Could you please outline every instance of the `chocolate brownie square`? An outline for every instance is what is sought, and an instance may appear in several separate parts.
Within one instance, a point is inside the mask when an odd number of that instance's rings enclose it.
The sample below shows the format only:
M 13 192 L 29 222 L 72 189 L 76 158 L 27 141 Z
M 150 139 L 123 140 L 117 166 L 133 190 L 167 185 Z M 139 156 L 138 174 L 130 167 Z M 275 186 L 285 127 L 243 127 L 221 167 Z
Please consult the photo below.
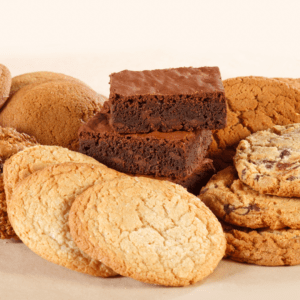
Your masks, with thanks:
M 168 132 L 181 130 L 190 131 L 197 129 L 220 129 L 226 127 L 226 119 L 227 109 L 224 89 L 218 67 L 187 68 L 180 68 L 146 71 L 133 71 L 125 70 L 118 73 L 114 73 L 110 75 L 110 96 L 102 112 L 110 114 L 110 123 L 118 133 L 146 133 L 154 131 Z
M 115 131 L 109 123 L 107 115 L 99 113 L 79 128 L 79 142 L 80 146 L 79 151 L 94 158 L 107 166 L 122 172 L 132 174 L 151 175 L 165 177 L 183 178 L 191 174 L 199 165 L 202 161 L 212 140 L 210 130 L 198 130 L 190 132 L 178 131 L 170 133 L 154 132 L 143 134 L 120 134 Z
M 184 187 L 191 193 L 197 196 L 198 196 L 202 187 L 206 185 L 209 180 L 216 172 L 216 171 L 214 167 L 213 162 L 211 159 L 205 158 L 198 166 L 193 172 L 193 173 L 183 178 L 176 178 L 158 177 L 154 177 L 155 179 L 166 180 L 173 182 L 180 185 Z M 153 176 L 150 177 L 153 178 Z

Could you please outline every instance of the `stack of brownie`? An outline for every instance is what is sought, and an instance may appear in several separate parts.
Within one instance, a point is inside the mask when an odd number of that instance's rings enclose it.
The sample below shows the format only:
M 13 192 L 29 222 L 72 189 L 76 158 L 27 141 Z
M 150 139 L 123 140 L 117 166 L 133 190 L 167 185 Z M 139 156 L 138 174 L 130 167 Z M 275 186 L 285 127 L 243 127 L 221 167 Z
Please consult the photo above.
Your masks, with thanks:
M 211 130 L 224 128 L 226 124 L 226 104 L 225 95 L 218 67 L 203 67 L 201 68 L 181 68 L 146 71 L 124 71 L 110 75 L 110 95 L 101 112 L 96 115 L 86 123 L 82 125 L 79 131 L 80 152 L 91 156 L 109 167 L 128 174 L 151 176 L 156 178 L 169 180 L 182 185 L 196 195 L 214 172 L 213 162 L 205 157 L 212 140 Z

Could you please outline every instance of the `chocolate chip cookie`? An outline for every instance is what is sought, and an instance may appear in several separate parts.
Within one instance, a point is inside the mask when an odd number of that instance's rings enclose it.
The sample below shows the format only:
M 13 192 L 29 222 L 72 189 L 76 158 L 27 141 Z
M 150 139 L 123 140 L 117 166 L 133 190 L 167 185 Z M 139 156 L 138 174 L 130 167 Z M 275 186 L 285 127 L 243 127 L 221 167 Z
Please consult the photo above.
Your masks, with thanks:
M 256 132 L 240 142 L 238 146 L 234 161 L 240 180 L 250 186 L 257 191 L 263 194 L 268 194 L 286 197 L 300 197 L 300 123 L 283 126 L 276 126 L 265 131 Z
M 259 229 L 255 230 L 236 226 L 222 222 L 223 229 L 225 233 L 227 244 L 225 257 L 237 261 L 259 265 L 270 266 L 295 265 L 300 263 L 300 230 L 287 228 L 275 230 L 267 229 Z
M 231 224 L 255 229 L 268 227 L 272 229 L 279 229 L 287 227 L 294 229 L 300 229 L 300 203 L 299 198 L 286 198 L 262 194 L 259 193 L 243 183 L 238 177 L 237 173 L 234 167 L 230 166 L 214 175 L 210 180 L 206 186 L 202 188 L 199 197 L 213 212 L 219 218 Z

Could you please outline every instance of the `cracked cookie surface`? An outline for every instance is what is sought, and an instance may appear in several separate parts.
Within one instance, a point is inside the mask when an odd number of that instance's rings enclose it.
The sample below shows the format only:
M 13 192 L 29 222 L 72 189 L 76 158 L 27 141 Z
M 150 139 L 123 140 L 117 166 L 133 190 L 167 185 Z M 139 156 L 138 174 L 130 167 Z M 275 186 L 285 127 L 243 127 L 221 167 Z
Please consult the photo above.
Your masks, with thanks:
M 64 163 L 62 164 L 50 166 L 41 170 L 37 171 L 19 183 L 15 189 L 11 199 L 7 204 L 7 209 L 9 218 L 15 231 L 22 241 L 33 251 L 45 259 L 52 262 L 76 271 L 96 276 L 106 277 L 115 276 L 115 272 L 97 260 L 94 260 L 78 248 L 71 237 L 69 229 L 68 219 L 70 207 L 77 196 L 89 187 L 105 180 L 111 180 L 121 175 L 121 174 L 104 166 L 97 164 Z
M 243 183 L 238 177 L 237 173 L 234 167 L 230 166 L 214 175 L 210 180 L 206 186 L 202 188 L 199 197 L 213 212 L 216 216 L 228 223 L 236 225 L 255 229 L 267 227 L 273 229 L 280 229 L 286 227 L 296 229 L 300 229 L 300 203 L 299 198 L 287 198 L 262 194 L 259 193 Z
M 45 146 L 39 145 L 34 147 L 26 149 L 23 151 L 16 154 L 6 161 L 3 168 L 4 176 L 5 189 L 7 201 L 9 201 L 14 189 L 18 183 L 36 171 L 40 170 L 50 165 L 52 165 L 67 162 L 92 163 L 95 164 L 102 165 L 94 159 L 90 157 L 80 153 L 76 152 L 57 146 Z
M 276 230 L 266 229 L 259 229 L 255 230 L 242 227 L 239 227 L 223 222 L 222 225 L 226 236 L 227 244 L 225 257 L 236 261 L 260 265 L 269 266 L 295 265 L 300 264 L 300 230 L 292 229 L 280 229 Z
M 186 191 L 183 187 L 169 182 L 156 180 L 143 177 L 126 177 L 101 183 L 92 187 L 77 197 L 70 211 L 70 224 L 71 234 L 78 246 L 92 257 L 101 260 L 118 273 L 144 282 L 170 286 L 182 286 L 194 283 L 209 275 L 214 269 L 222 258 L 224 254 L 226 243 L 220 223 L 207 207 L 196 197 Z
M 255 133 L 240 142 L 237 149 L 234 161 L 240 180 L 250 186 L 257 191 L 263 194 L 268 194 L 286 197 L 300 197 L 300 124 L 292 124 L 284 126 L 274 126 L 273 128 Z
M 299 79 L 278 78 L 276 79 L 260 77 L 240 77 L 228 79 L 223 81 L 228 106 L 227 115 L 227 126 L 223 129 L 213 131 L 213 140 L 208 153 L 208 157 L 214 160 L 214 164 L 217 170 L 221 170 L 232 164 L 232 159 L 235 154 L 235 150 L 239 142 L 250 134 L 273 127 L 275 125 L 285 125 L 295 123 L 300 123 L 300 96 Z
M 11 225 L 7 215 L 6 195 L 5 194 L 3 178 L 3 165 L 5 161 L 18 152 L 28 147 L 32 147 L 38 144 L 35 138 L 29 136 L 18 132 L 12 128 L 6 128 L 0 127 L 0 239 L 8 239 L 13 238 L 18 239 Z

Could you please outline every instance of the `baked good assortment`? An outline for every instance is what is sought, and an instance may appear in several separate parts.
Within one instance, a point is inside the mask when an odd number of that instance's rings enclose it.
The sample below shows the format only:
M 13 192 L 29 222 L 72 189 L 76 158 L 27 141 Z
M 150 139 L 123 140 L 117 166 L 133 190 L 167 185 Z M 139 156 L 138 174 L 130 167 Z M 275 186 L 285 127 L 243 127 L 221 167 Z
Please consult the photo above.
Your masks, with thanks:
M 237 148 L 237 152 L 233 159 L 235 166 L 230 166 L 214 175 L 200 193 L 199 198 L 213 211 L 215 215 L 223 221 L 223 226 L 227 241 L 226 256 L 234 260 L 262 265 L 292 265 L 300 263 L 299 254 L 300 206 L 297 182 L 298 178 L 297 171 L 299 162 L 297 143 L 300 123 L 283 126 L 275 126 L 268 130 L 256 132 L 240 142 Z
M 125 70 L 111 75 L 109 100 L 95 92 L 79 80 L 63 74 L 48 72 L 39 72 L 24 74 L 11 79 L 8 69 L 0 64 L 0 92 L 7 97 L 0 112 L 0 154 L 1 163 L 0 186 L 0 237 L 21 239 L 31 250 L 47 260 L 73 270 L 99 277 L 127 276 L 143 282 L 168 286 L 184 286 L 196 283 L 212 273 L 224 255 L 232 260 L 263 265 L 292 265 L 300 263 L 300 211 L 298 186 L 298 125 L 299 80 L 253 77 L 237 78 L 225 81 L 223 87 L 219 69 L 215 67 L 169 69 L 137 72 Z M 214 173 L 234 160 L 235 165 Z M 282 106 L 282 98 L 288 101 Z

